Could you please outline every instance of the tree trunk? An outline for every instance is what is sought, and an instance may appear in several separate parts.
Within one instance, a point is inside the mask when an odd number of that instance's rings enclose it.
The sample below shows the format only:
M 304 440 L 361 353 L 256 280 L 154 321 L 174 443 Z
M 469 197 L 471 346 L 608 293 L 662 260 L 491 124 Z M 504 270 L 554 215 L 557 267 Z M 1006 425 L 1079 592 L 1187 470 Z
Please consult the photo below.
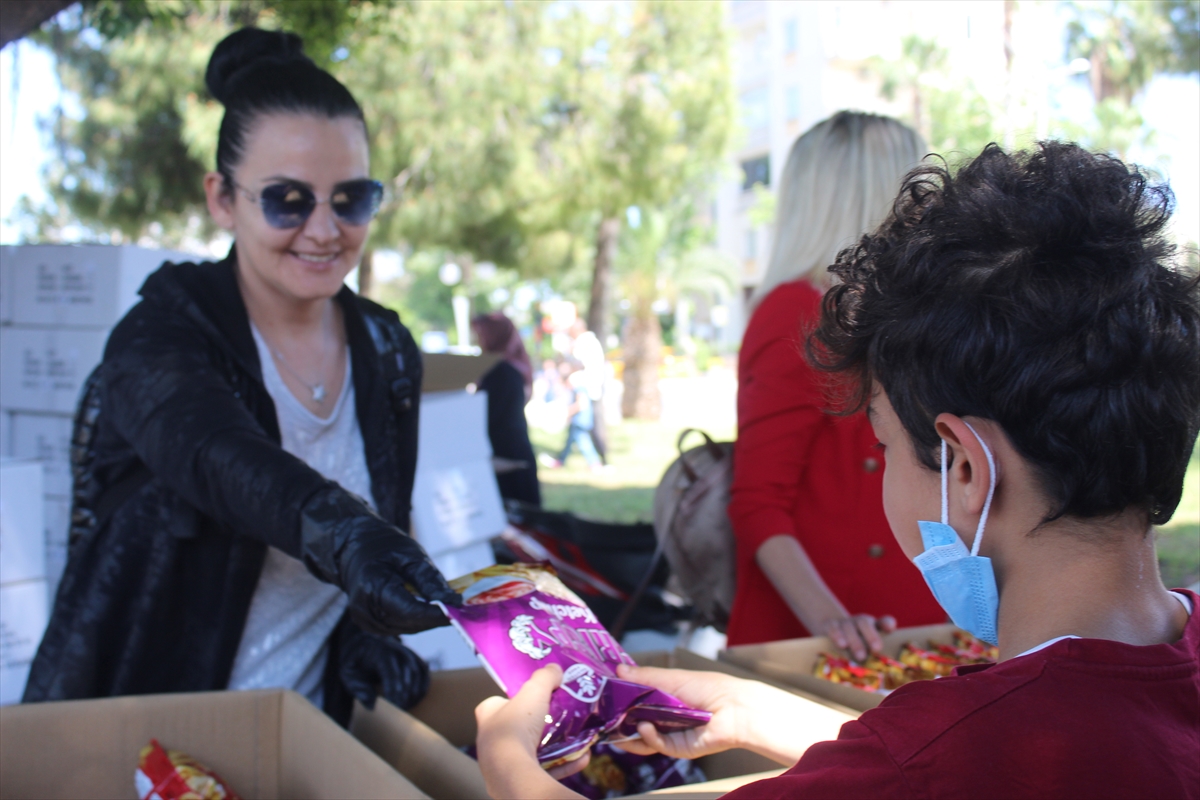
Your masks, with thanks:
M 372 266 L 373 258 L 373 251 L 369 249 L 364 249 L 358 269 L 358 293 L 364 297 L 370 297 L 373 286 L 373 270 Z
M 658 420 L 661 415 L 661 401 L 658 378 L 662 348 L 662 333 L 659 319 L 648 305 L 644 307 L 639 306 L 631 318 L 625 335 L 622 410 L 623 417 L 650 420 Z
M 587 321 L 588 328 L 596 335 L 603 347 L 607 347 L 613 279 L 613 265 L 620 225 L 620 219 L 616 217 L 608 217 L 601 220 L 596 235 L 596 251 L 594 260 L 593 277 Z

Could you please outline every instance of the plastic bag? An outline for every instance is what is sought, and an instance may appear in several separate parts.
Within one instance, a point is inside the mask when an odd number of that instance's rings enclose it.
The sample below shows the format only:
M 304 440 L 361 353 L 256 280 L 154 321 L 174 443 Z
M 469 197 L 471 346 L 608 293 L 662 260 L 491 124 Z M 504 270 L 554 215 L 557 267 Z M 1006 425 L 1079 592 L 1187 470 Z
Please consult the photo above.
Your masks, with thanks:
M 462 608 L 442 608 L 476 653 L 486 670 L 509 697 L 515 695 L 534 671 L 552 662 L 563 668 L 562 684 L 552 695 L 545 729 L 538 751 L 539 762 L 547 768 L 579 758 L 597 742 L 636 738 L 638 721 L 649 720 L 664 732 L 695 727 L 708 723 L 711 713 L 691 708 L 667 693 L 617 678 L 616 669 L 619 663 L 635 663 L 601 624 L 587 605 L 563 585 L 548 565 L 513 564 L 488 567 L 449 582 L 465 598 Z

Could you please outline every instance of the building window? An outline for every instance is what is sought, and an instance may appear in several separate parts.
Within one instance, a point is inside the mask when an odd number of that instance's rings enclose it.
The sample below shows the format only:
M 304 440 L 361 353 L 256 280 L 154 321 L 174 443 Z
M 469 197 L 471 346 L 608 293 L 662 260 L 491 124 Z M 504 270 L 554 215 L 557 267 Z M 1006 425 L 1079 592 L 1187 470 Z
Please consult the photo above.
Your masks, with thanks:
M 757 237 L 755 228 L 751 227 L 746 230 L 744 258 L 752 261 L 757 259 Z
M 786 88 L 785 96 L 786 116 L 786 120 L 790 122 L 799 120 L 800 114 L 800 94 L 798 86 L 793 85 Z
M 744 177 L 742 189 L 747 192 L 756 184 L 761 184 L 769 187 L 770 165 L 769 154 L 745 161 L 741 165 Z
M 770 119 L 769 102 L 769 95 L 767 86 L 743 92 L 740 99 L 743 126 L 747 132 L 752 134 L 768 128 Z
M 795 54 L 798 50 L 798 21 L 794 18 L 786 20 L 784 28 L 784 51 L 785 55 Z

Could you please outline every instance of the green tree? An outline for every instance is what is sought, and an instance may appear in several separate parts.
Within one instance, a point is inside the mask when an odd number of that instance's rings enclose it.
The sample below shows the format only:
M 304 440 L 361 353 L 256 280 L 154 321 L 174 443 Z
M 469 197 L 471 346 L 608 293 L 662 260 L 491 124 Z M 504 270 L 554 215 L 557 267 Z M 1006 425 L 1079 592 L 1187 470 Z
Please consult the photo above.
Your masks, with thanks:
M 910 33 L 902 39 L 901 58 L 891 61 L 876 57 L 866 63 L 867 70 L 879 78 L 881 95 L 889 100 L 907 96 L 910 109 L 900 116 L 925 138 L 932 151 L 948 156 L 977 154 L 990 142 L 998 139 L 995 122 L 1000 116 L 1000 109 L 979 90 L 969 76 L 954 74 L 949 65 L 947 51 L 933 39 Z
M 69 233 L 103 241 L 133 241 L 145 237 L 167 245 L 177 245 L 187 238 L 207 238 L 214 233 L 204 207 L 201 176 L 213 166 L 220 108 L 207 97 L 202 77 L 212 47 L 239 25 L 285 26 L 303 35 L 310 53 L 326 63 L 343 33 L 368 25 L 370 12 L 393 3 L 238 0 L 102 0 L 83 4 L 57 16 L 33 37 L 55 54 L 63 90 L 74 102 L 60 108 L 49 123 L 60 156 L 44 177 L 53 204 L 45 209 L 22 205 L 30 233 L 52 241 Z
M 595 231 L 588 325 L 604 343 L 610 329 L 613 270 L 622 215 L 628 207 L 661 208 L 712 180 L 723 163 L 732 136 L 735 104 L 729 61 L 729 43 L 723 8 L 716 2 L 673 3 L 660 0 L 642 0 L 629 6 L 611 6 L 603 13 L 579 4 L 559 7 L 547 52 L 561 68 L 552 72 L 553 94 L 547 107 L 557 127 L 553 155 L 564 193 L 562 208 L 563 220 L 587 220 Z
M 616 271 L 620 291 L 629 308 L 623 340 L 623 380 L 622 413 L 625 418 L 658 419 L 661 411 L 658 377 L 662 350 L 662 325 L 654 306 L 661 300 L 673 305 L 688 302 L 688 295 L 704 295 L 711 299 L 726 298 L 734 292 L 737 283 L 736 268 L 731 260 L 706 244 L 708 231 L 697 223 L 690 204 L 678 205 L 673 212 L 643 212 L 638 226 L 626 226 L 620 237 L 616 257 Z
M 1108 150 L 1123 158 L 1134 144 L 1148 144 L 1153 132 L 1147 129 L 1136 104 L 1147 85 L 1158 74 L 1190 75 L 1200 73 L 1200 4 L 1193 0 L 1157 0 L 1153 2 L 1122 0 L 1103 2 L 1075 2 L 1068 4 L 1070 18 L 1066 30 L 1066 55 L 1068 59 L 1085 58 L 1089 63 L 1088 80 L 1093 95 L 1095 125 L 1083 130 L 1066 127 L 1066 131 L 1092 148 Z

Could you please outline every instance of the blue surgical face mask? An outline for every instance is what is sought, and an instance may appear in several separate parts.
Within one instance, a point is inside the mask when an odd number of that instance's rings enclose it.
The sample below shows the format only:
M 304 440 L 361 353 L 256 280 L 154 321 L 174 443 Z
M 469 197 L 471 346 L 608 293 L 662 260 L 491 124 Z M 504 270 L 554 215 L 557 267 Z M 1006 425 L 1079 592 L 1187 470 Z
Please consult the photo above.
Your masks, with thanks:
M 978 555 L 996 484 L 996 470 L 992 453 L 972 426 L 967 425 L 983 447 L 989 467 L 989 488 L 971 550 L 967 549 L 955 530 L 948 523 L 948 469 L 947 444 L 943 438 L 941 453 L 941 522 L 918 521 L 925 550 L 913 560 L 937 600 L 956 626 L 993 645 L 997 644 L 998 591 L 990 558 Z

